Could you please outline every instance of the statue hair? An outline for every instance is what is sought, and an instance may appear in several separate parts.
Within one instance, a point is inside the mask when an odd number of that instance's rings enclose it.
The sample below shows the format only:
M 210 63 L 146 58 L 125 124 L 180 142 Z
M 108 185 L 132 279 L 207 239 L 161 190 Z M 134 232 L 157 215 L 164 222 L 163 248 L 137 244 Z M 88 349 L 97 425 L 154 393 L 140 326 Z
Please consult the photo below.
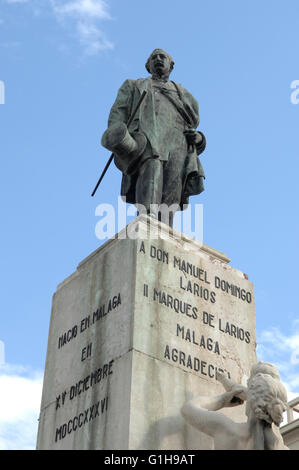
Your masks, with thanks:
M 271 424 L 274 422 L 278 427 L 280 423 L 274 416 L 274 407 L 279 404 L 284 411 L 287 405 L 287 394 L 284 386 L 277 378 L 267 373 L 258 372 L 254 375 L 251 375 L 247 383 L 248 387 L 248 396 L 246 406 L 246 414 L 248 415 L 250 410 L 254 412 L 256 418 L 263 420 Z
M 275 379 L 279 381 L 280 381 L 280 376 L 278 370 L 276 366 L 272 364 L 267 362 L 259 361 L 258 363 L 252 366 L 250 374 L 250 378 L 259 373 L 267 374 L 271 376 Z

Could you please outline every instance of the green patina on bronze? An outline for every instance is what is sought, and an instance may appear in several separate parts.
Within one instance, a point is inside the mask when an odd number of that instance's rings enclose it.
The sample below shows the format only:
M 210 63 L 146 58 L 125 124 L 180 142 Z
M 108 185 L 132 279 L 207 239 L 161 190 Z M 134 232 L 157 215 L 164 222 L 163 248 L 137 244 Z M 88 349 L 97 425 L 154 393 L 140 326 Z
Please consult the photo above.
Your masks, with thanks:
M 102 139 L 102 144 L 114 152 L 114 159 L 117 166 L 123 173 L 121 192 L 122 197 L 129 203 L 143 205 L 148 213 L 161 219 L 159 212 L 153 213 L 153 205 L 165 204 L 168 206 L 175 205 L 182 210 L 186 207 L 189 201 L 189 196 L 199 194 L 204 190 L 203 181 L 205 177 L 198 155 L 204 151 L 206 144 L 205 136 L 196 129 L 199 123 L 198 103 L 194 98 L 184 87 L 169 80 L 174 64 L 171 55 L 160 49 L 155 49 L 150 56 L 145 66 L 151 77 L 134 80 L 126 80 L 119 90 L 108 119 L 108 128 Z M 140 98 L 144 92 L 144 98 L 140 104 Z M 130 122 L 127 128 L 123 126 Z M 134 118 L 130 118 L 135 111 Z

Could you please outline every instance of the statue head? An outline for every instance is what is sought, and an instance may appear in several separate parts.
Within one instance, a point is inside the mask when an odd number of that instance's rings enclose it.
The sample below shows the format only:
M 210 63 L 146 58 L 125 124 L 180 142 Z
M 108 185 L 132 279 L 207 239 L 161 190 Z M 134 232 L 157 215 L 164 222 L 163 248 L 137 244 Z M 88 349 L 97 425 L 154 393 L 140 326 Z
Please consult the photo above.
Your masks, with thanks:
M 251 413 L 257 419 L 263 420 L 270 424 L 275 423 L 278 427 L 283 419 L 283 413 L 286 409 L 287 405 L 287 394 L 285 389 L 280 380 L 279 373 L 274 365 L 260 362 L 252 368 L 250 377 L 247 382 L 248 390 L 247 394 L 246 411 L 248 417 Z
M 147 61 L 145 66 L 148 72 L 153 75 L 163 78 L 168 78 L 174 66 L 174 62 L 170 54 L 169 54 L 162 49 L 154 49 Z
M 255 375 L 259 373 L 267 374 L 272 376 L 276 380 L 280 381 L 280 376 L 278 370 L 276 366 L 272 364 L 267 362 L 259 361 L 258 363 L 253 365 L 250 372 L 250 376 L 249 380 Z

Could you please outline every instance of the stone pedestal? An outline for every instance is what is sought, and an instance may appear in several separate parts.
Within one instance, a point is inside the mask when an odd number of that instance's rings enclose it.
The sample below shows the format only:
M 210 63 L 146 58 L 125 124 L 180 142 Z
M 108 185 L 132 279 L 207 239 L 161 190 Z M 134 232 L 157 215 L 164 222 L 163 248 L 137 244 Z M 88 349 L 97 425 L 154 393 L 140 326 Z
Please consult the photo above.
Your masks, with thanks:
M 76 272 L 59 285 L 53 299 L 53 303 L 37 444 L 37 449 L 151 449 L 213 449 L 212 439 L 188 426 L 180 415 L 180 408 L 191 395 L 211 395 L 222 393 L 223 388 L 215 379 L 216 369 L 223 371 L 236 381 L 245 383 L 251 367 L 256 361 L 255 348 L 256 344 L 253 287 L 246 275 L 228 265 L 230 260 L 223 254 L 177 232 L 147 217 L 141 215 L 127 227 L 130 238 L 126 237 L 126 230 L 105 244 L 80 263 Z M 224 410 L 225 414 L 237 421 L 246 421 L 244 406 Z M 151 239 L 148 231 L 151 220 Z

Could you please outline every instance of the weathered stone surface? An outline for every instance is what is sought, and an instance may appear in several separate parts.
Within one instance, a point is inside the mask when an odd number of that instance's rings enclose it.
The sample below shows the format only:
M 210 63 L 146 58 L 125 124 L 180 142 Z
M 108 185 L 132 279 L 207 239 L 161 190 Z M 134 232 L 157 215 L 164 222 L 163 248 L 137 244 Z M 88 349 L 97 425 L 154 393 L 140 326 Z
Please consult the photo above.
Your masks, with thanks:
M 212 439 L 188 427 L 180 414 L 180 409 L 187 398 L 187 391 L 197 395 L 215 395 L 222 389 L 215 379 L 215 369 L 222 370 L 237 382 L 244 382 L 256 360 L 255 349 L 255 324 L 253 286 L 244 274 L 228 265 L 229 259 L 219 252 L 172 230 L 151 218 L 141 216 L 129 225 L 129 232 L 135 239 L 124 238 L 126 231 L 121 232 L 116 239 L 109 241 L 80 263 L 76 272 L 59 285 L 53 299 L 53 303 L 38 438 L 38 449 L 212 449 Z M 244 406 L 224 411 L 235 420 L 244 421 Z M 151 235 L 157 238 L 147 239 L 148 221 L 154 223 Z

